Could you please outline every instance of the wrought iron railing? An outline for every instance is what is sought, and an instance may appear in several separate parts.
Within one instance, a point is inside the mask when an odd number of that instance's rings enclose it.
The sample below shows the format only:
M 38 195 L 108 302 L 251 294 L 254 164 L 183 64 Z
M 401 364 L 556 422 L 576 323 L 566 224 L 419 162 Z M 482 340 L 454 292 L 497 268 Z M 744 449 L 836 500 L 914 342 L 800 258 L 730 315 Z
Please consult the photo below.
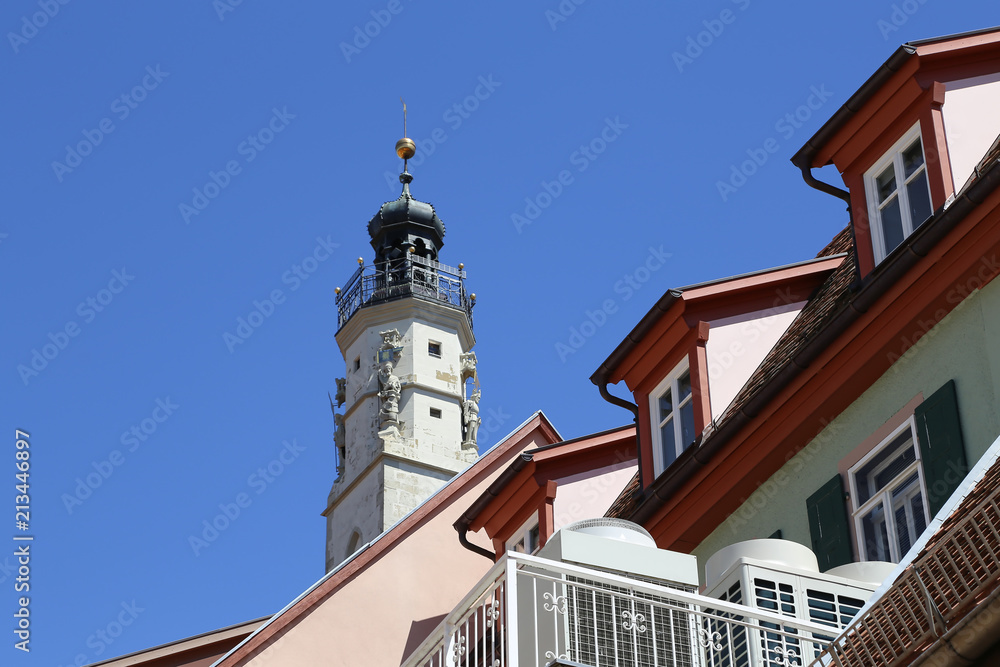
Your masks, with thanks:
M 336 301 L 338 312 L 338 330 L 345 325 L 357 310 L 365 306 L 411 296 L 459 308 L 466 312 L 471 327 L 474 302 L 464 287 L 465 271 L 411 254 L 404 258 L 359 267 L 337 295 Z
M 828 645 L 830 628 L 806 621 L 702 596 L 694 592 L 666 587 L 604 572 L 517 553 L 507 553 L 409 658 L 402 667 L 542 667 L 552 664 L 573 664 L 601 667 L 795 667 L 808 663 Z

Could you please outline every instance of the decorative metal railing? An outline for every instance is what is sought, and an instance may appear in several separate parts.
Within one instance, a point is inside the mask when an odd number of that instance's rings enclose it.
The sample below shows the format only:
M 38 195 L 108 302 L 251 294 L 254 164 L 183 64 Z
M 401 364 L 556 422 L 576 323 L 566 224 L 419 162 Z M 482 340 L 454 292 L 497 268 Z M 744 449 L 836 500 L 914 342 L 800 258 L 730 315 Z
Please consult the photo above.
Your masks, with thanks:
M 466 313 L 471 327 L 474 302 L 464 287 L 465 271 L 411 254 L 404 258 L 359 267 L 336 297 L 338 313 L 338 330 L 345 325 L 358 309 L 365 306 L 411 296 L 463 309 Z
M 599 667 L 801 667 L 826 648 L 831 628 L 805 621 L 609 573 L 517 553 L 507 553 L 416 651 L 403 663 L 403 667 L 542 667 L 552 664 L 574 664 Z

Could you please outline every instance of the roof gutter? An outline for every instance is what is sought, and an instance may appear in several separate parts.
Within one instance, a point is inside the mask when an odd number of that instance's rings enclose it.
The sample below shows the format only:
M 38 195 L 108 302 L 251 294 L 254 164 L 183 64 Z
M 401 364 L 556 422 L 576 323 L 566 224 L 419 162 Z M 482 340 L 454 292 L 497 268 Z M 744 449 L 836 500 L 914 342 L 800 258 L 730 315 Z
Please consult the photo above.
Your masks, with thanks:
M 886 61 L 833 115 L 807 142 L 790 160 L 801 169 L 813 167 L 813 160 L 820 149 L 826 145 L 829 141 L 884 85 L 888 80 L 898 72 L 916 51 L 915 47 L 909 44 L 904 44 L 897 49 Z
M 978 603 L 973 610 L 923 651 L 912 664 L 915 666 L 926 662 L 937 667 L 957 667 L 973 664 L 997 643 L 997 637 L 1000 630 L 1000 614 L 997 614 L 997 600 L 1000 595 L 1000 588 L 995 588 L 988 597 Z
M 1000 169 L 995 161 L 982 175 L 981 179 L 970 187 L 948 208 L 936 214 L 937 219 L 926 222 L 880 265 L 870 281 L 861 287 L 827 327 L 807 343 L 797 355 L 789 359 L 773 379 L 757 391 L 744 408 L 722 422 L 719 427 L 683 453 L 672 466 L 645 491 L 644 497 L 630 518 L 637 523 L 643 524 L 708 462 L 836 339 L 858 319 L 967 215 L 1000 186 Z
M 522 453 L 511 465 L 507 467 L 477 500 L 453 525 L 459 535 L 459 541 L 463 547 L 477 554 L 488 558 L 494 563 L 497 559 L 497 554 L 494 552 L 469 542 L 467 535 L 471 524 L 486 507 L 496 498 L 502 490 L 533 458 L 533 453 L 529 451 Z

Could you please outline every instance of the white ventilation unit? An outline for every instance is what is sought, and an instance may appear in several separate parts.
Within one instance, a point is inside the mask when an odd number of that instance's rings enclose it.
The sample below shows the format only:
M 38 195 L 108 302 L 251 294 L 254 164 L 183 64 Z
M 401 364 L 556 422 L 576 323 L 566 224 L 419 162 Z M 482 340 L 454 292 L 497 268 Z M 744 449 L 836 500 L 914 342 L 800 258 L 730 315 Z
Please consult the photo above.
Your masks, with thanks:
M 815 554 L 807 547 L 787 540 L 761 539 L 734 544 L 717 552 L 706 563 L 706 596 L 831 627 L 830 635 L 817 637 L 828 642 L 848 625 L 882 580 L 895 567 L 890 563 L 868 563 L 846 566 L 820 574 Z M 736 659 L 725 664 L 735 667 L 750 665 L 773 666 L 786 665 L 787 656 L 796 656 L 795 664 L 806 665 L 818 654 L 817 645 L 806 637 L 800 639 L 784 637 L 766 631 L 777 629 L 777 625 L 761 624 L 760 629 L 734 635 L 732 649 Z
M 553 600 L 564 612 L 552 626 L 536 623 L 522 632 L 534 633 L 536 642 L 521 642 L 521 664 L 544 665 L 556 658 L 590 666 L 642 667 L 655 665 L 692 666 L 697 665 L 698 648 L 690 615 L 680 610 L 681 604 L 669 598 L 637 593 L 624 586 L 582 576 L 565 575 L 559 582 L 551 582 L 551 591 L 537 592 L 540 582 L 534 581 L 536 594 L 528 604 L 538 607 L 518 616 L 522 620 L 546 618 L 545 610 L 551 612 Z M 658 549 L 649 533 L 636 524 L 618 519 L 601 518 L 573 523 L 554 534 L 537 555 L 542 558 L 568 563 L 694 593 L 698 585 L 696 558 L 692 556 Z M 558 647 L 549 655 L 545 655 L 545 647 Z

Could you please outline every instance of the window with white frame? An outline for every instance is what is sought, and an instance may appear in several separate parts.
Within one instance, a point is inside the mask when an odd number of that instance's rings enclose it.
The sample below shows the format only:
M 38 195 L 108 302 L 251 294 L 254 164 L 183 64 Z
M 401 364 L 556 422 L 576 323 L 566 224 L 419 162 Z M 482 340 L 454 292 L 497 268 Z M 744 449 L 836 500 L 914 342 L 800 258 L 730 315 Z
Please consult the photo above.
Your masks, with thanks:
M 929 514 L 925 481 L 921 463 L 920 449 L 915 438 L 914 421 L 912 417 L 849 470 L 853 516 L 860 559 L 866 561 L 872 560 L 899 562 L 926 527 Z
M 650 395 L 650 407 L 655 473 L 658 475 L 672 463 L 695 440 L 694 408 L 689 366 L 686 358 L 662 381 Z
M 539 528 L 538 516 L 536 512 L 516 531 L 512 535 L 506 542 L 505 546 L 507 551 L 513 551 L 521 553 L 533 554 L 540 547 Z
M 873 247 L 876 263 L 880 262 L 932 214 L 927 171 L 918 123 L 905 134 L 865 175 L 865 183 Z

